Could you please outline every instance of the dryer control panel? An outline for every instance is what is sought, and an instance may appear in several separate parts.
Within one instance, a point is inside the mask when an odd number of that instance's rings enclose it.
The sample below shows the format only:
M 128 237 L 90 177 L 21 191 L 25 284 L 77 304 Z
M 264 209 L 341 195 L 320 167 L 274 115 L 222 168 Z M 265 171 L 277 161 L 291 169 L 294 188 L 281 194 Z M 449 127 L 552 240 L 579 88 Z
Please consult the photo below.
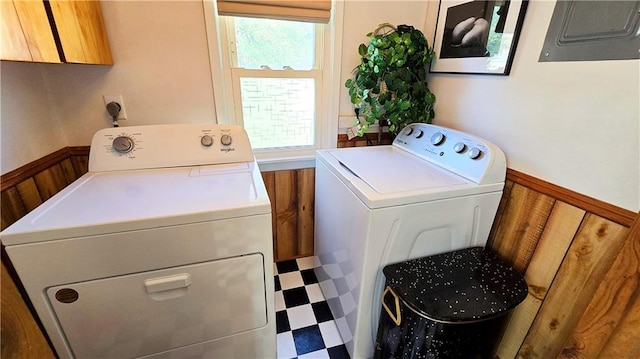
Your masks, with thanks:
M 506 170 L 506 161 L 503 152 L 496 146 L 488 141 L 472 135 L 445 127 L 421 123 L 415 123 L 407 126 L 395 138 L 393 145 L 403 149 L 446 169 L 479 184 L 500 182 L 504 181 Z
M 89 163 L 89 171 L 94 172 L 187 166 L 224 164 L 255 161 L 247 133 L 242 127 L 231 125 L 193 124 L 176 124 L 174 125 L 160 125 L 138 126 L 106 128 L 99 131 L 94 135 L 91 145 Z

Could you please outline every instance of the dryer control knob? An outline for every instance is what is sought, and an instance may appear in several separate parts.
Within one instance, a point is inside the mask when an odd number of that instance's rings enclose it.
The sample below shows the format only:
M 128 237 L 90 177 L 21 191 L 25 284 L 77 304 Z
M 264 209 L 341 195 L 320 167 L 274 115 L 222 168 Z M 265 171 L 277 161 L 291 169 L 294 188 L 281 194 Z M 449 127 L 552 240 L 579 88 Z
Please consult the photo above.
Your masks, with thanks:
M 404 135 L 408 136 L 412 134 L 413 132 L 413 128 L 411 127 L 407 127 L 405 131 L 404 130 Z
M 443 133 L 439 132 L 436 132 L 431 138 L 431 143 L 436 146 L 438 146 L 445 142 L 446 137 Z
M 417 130 L 414 136 L 414 137 L 419 139 L 420 138 L 424 135 L 424 132 L 421 130 Z
M 222 135 L 220 139 L 221 144 L 227 146 L 231 144 L 232 142 L 232 138 L 230 135 L 224 134 L 226 135 Z
M 470 156 L 468 157 L 474 160 L 478 159 L 482 155 L 482 151 L 480 149 L 473 147 L 475 148 L 471 148 L 468 155 Z
M 462 142 L 457 142 L 454 147 L 454 151 L 457 153 L 463 153 L 466 149 L 466 145 Z
M 112 145 L 113 148 L 116 152 L 126 154 L 124 153 L 128 153 L 132 151 L 134 146 L 134 142 L 130 137 L 124 136 L 118 136 L 113 140 Z
M 213 142 L 213 138 L 212 137 L 208 135 L 205 135 L 201 137 L 201 143 L 203 146 L 208 147 L 212 146 Z

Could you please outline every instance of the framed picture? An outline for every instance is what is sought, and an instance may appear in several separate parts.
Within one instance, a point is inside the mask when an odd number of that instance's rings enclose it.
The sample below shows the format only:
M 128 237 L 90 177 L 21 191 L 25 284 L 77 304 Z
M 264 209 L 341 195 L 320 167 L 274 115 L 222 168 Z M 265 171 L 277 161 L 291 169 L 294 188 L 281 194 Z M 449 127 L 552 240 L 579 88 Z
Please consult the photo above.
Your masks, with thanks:
M 435 38 L 433 43 L 436 56 L 432 61 L 430 71 L 434 73 L 454 73 L 477 74 L 508 75 L 511 67 L 528 2 L 524 0 L 467 1 L 441 0 L 436 28 Z

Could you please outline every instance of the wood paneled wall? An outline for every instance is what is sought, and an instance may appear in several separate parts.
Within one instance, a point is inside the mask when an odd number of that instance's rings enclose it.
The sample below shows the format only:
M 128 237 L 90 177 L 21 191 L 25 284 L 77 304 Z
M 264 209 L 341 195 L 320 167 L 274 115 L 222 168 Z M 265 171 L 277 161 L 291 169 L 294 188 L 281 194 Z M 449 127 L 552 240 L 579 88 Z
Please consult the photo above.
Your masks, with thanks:
M 272 205 L 272 218 L 274 255 L 275 261 L 280 261 L 299 257 L 310 256 L 314 254 L 314 227 L 315 171 L 314 167 L 305 169 L 265 172 L 261 173 Z
M 88 147 L 67 147 L 1 176 L 0 195 L 1 216 L 0 228 L 3 229 L 23 216 L 64 188 L 87 172 L 88 164 Z
M 496 353 L 496 358 L 640 358 L 640 217 L 636 214 L 509 169 L 504 194 L 490 236 L 488 246 L 524 274 L 529 286 L 529 296 L 510 316 L 508 326 Z M 272 203 L 275 257 L 280 260 L 313 255 L 314 184 L 315 172 L 313 168 L 295 170 L 264 172 L 263 177 Z M 1 177 L 1 228 L 6 227 L 60 190 L 87 171 L 88 147 L 75 147 L 61 150 Z M 25 345 L 33 346 L 33 320 L 22 310 L 24 323 L 10 322 L 17 327 L 4 328 L 10 305 L 24 305 L 15 289 L 10 288 L 4 276 L 2 283 L 2 356 L 11 358 L 50 357 L 37 347 L 25 349 Z M 366 139 L 347 140 L 346 136 L 339 135 L 338 147 L 367 146 Z M 378 136 L 369 136 L 375 145 Z M 30 333 L 23 333 L 25 327 L 31 327 Z M 391 139 L 383 138 L 383 143 L 389 143 Z
M 529 286 L 529 296 L 512 313 L 506 330 L 496 354 L 496 358 L 640 358 L 640 344 L 640 220 L 637 214 L 587 197 L 509 169 L 503 198 L 491 232 L 488 246 L 523 274 Z

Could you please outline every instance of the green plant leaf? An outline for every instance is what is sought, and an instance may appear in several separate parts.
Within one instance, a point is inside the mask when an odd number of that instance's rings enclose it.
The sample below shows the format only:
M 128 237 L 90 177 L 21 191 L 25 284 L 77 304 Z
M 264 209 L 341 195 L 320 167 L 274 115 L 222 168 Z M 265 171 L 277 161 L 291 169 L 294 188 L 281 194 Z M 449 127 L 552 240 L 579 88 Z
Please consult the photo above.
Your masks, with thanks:
M 360 44 L 358 48 L 358 52 L 360 56 L 365 56 L 367 53 L 367 48 L 364 44 Z

